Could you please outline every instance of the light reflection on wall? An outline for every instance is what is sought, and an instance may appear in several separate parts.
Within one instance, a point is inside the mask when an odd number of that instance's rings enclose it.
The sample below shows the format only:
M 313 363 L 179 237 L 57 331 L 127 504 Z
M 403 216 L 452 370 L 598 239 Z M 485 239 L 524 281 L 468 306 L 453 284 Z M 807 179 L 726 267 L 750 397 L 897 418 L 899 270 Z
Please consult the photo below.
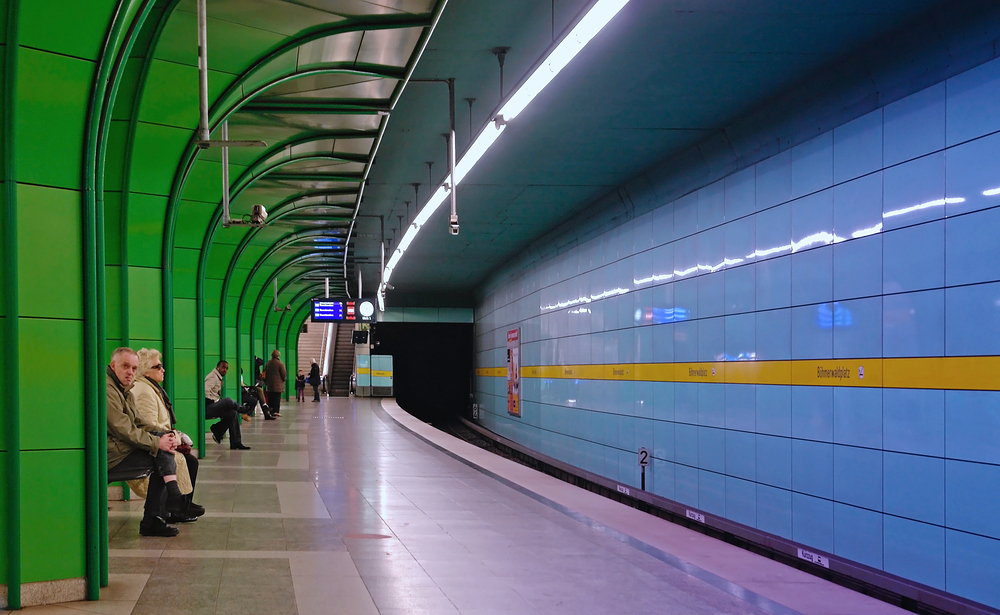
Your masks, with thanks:
M 649 307 L 635 310 L 635 322 L 638 324 L 663 324 L 683 321 L 688 319 L 689 312 L 688 308 L 678 307 L 665 308 Z
M 816 324 L 820 329 L 843 328 L 850 327 L 853 323 L 853 316 L 850 310 L 842 305 L 838 301 L 831 304 L 821 304 L 817 306 Z

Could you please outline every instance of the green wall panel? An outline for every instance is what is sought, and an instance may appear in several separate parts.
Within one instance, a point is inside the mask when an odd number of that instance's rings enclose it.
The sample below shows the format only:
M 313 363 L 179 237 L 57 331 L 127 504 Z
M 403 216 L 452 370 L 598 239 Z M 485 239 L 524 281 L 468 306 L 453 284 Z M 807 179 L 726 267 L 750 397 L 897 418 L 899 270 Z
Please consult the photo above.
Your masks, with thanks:
M 121 311 L 119 306 L 121 305 L 121 281 L 120 277 L 121 267 L 117 266 L 105 266 L 106 312 L 106 339 L 113 340 L 119 340 L 123 338 Z
M 110 359 L 115 349 L 122 345 L 121 340 L 111 339 L 105 340 L 104 348 L 104 352 L 102 355 L 102 369 L 105 365 L 110 363 Z
M 122 175 L 124 167 L 124 156 L 129 135 L 130 125 L 128 121 L 117 120 L 111 122 L 109 127 L 105 166 L 105 191 L 122 191 Z
M 174 395 L 177 400 L 186 399 L 197 399 L 204 394 L 203 384 L 200 391 L 196 384 L 197 378 L 196 351 L 191 349 L 176 349 L 172 358 L 174 385 Z
M 17 178 L 26 183 L 69 188 L 80 188 L 85 115 L 88 105 L 94 66 L 91 62 L 21 47 L 18 55 L 17 112 Z
M 161 274 L 160 269 L 140 267 L 129 267 L 129 308 L 130 338 L 134 340 L 162 340 L 162 299 Z
M 151 66 L 139 116 L 140 121 L 185 128 L 192 130 L 199 124 L 199 97 L 198 72 L 196 65 L 190 66 L 154 59 Z M 214 100 L 221 95 L 227 83 L 231 82 L 233 76 L 223 74 L 213 70 L 209 75 L 209 89 L 210 99 Z M 197 39 L 190 35 L 198 32 L 195 27 L 184 40 L 196 53 Z M 210 43 L 211 54 L 214 58 L 215 51 Z
M 19 348 L 20 388 L 19 392 L 21 448 L 25 450 L 79 448 L 84 447 L 84 417 L 83 400 L 79 393 L 84 390 L 83 375 L 83 321 L 67 320 L 22 318 L 19 323 L 21 340 Z M 54 360 L 59 364 L 57 380 L 53 380 L 52 364 Z
M 137 125 L 135 141 L 133 147 L 132 171 L 130 191 L 146 194 L 169 196 L 172 182 L 176 172 L 176 167 L 192 135 L 193 128 L 184 129 L 141 122 Z
M 96 0 L 61 2 L 55 7 L 53 3 L 34 0 L 20 0 L 20 42 L 22 46 L 51 51 L 64 55 L 96 61 L 116 4 L 117 0 Z
M 235 326 L 226 326 L 226 351 L 223 355 L 222 358 L 230 362 L 231 366 L 235 365 L 236 356 L 235 351 L 236 337 L 237 335 Z M 235 393 L 237 386 L 238 378 L 234 377 L 232 378 L 227 378 L 227 382 L 224 383 L 227 392 L 227 396 L 234 397 L 236 400 Z M 230 385 L 230 381 L 235 384 Z M 226 321 L 231 323 L 233 321 Z
M 224 278 L 228 270 L 229 265 L 233 257 L 238 246 L 227 244 L 221 244 L 213 241 L 206 269 L 206 274 L 207 278 L 220 280 Z
M 197 424 L 198 400 L 190 399 L 171 399 L 177 420 L 177 428 L 190 436 L 193 440 L 197 441 L 195 434 L 197 434 Z M 211 443 L 211 438 L 208 438 L 206 442 Z
M 204 283 L 204 299 L 205 313 L 208 314 L 218 315 L 220 313 L 222 280 L 214 279 L 206 279 Z
M 214 212 L 221 202 L 222 196 L 222 166 L 220 162 L 206 160 L 204 156 L 199 156 L 192 168 L 185 185 L 184 199 L 211 204 L 210 210 Z M 230 162 L 230 180 L 234 181 L 243 173 L 245 168 L 235 165 Z M 232 217 L 237 217 L 235 210 Z
M 104 227 L 105 249 L 105 263 L 117 265 L 122 264 L 122 241 L 120 225 L 121 215 L 121 192 L 107 191 L 104 194 L 104 213 L 105 223 Z
M 21 453 L 21 476 L 23 485 L 35 485 L 35 488 L 21 490 L 21 530 L 22 582 L 32 582 L 81 577 L 85 575 L 85 521 L 84 450 L 50 450 Z
M 156 267 L 161 266 L 162 240 L 164 219 L 168 201 L 166 197 L 132 193 L 129 197 L 128 206 L 128 264 L 137 266 Z
M 17 188 L 19 296 L 20 315 L 58 318 L 83 318 L 81 215 L 80 194 L 73 191 L 19 184 Z
M 197 302 L 193 299 L 186 299 L 174 298 L 174 340 L 175 348 L 195 349 L 197 346 L 196 337 L 196 310 Z
M 213 18 L 213 9 L 209 6 L 208 35 L 208 47 L 211 51 L 211 65 L 213 69 L 234 73 L 243 72 L 248 64 L 248 60 L 256 58 L 284 38 L 281 34 Z M 186 43 L 190 37 L 188 33 L 196 31 L 197 26 L 196 15 L 192 12 L 178 10 L 174 12 L 164 30 L 164 35 L 156 50 L 156 57 L 193 66 L 197 66 L 197 47 Z
M 178 207 L 177 224 L 175 234 L 175 246 L 192 248 L 200 250 L 202 246 L 208 224 L 217 209 L 217 205 L 204 202 L 182 200 Z M 221 186 L 221 169 L 219 182 Z M 221 191 L 219 191 L 219 198 L 221 198 Z
M 198 264 L 201 253 L 199 249 L 175 248 L 173 252 L 174 258 L 172 271 L 173 275 L 173 288 L 174 296 L 192 299 L 196 298 L 196 280 Z
M 116 99 L 112 117 L 113 120 L 127 119 L 132 117 L 132 112 L 135 102 L 135 98 L 134 94 L 138 86 L 144 63 L 143 58 L 137 58 L 133 57 L 128 60 L 122 73 L 119 89 L 119 94 Z
M 207 317 L 204 319 L 205 341 L 205 347 L 206 365 L 210 365 L 216 361 L 219 354 L 219 335 L 220 319 L 217 317 Z

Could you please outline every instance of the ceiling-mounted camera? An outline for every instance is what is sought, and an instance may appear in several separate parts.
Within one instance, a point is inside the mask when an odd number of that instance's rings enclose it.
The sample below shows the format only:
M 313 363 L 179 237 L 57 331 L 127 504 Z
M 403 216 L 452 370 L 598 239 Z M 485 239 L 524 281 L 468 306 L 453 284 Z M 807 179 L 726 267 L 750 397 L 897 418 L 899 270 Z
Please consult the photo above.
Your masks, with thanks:
M 262 204 L 254 204 L 252 207 L 250 220 L 252 225 L 263 226 L 268 216 L 266 209 Z

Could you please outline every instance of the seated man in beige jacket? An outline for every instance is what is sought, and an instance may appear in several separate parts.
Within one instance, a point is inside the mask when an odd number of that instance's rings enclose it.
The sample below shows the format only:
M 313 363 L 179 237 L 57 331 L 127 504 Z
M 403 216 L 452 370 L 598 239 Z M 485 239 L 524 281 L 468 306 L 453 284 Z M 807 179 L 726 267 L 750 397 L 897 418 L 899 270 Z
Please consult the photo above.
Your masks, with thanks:
M 162 510 L 172 513 L 199 516 L 204 513 L 204 508 L 189 504 L 182 495 L 177 485 L 176 464 L 173 453 L 178 443 L 173 431 L 161 432 L 146 424 L 137 413 L 131 391 L 138 364 L 138 355 L 130 348 L 123 347 L 115 350 L 106 372 L 108 468 L 126 472 L 133 471 L 138 472 L 152 470 L 140 531 L 143 536 L 175 536 L 179 531 L 165 523 Z

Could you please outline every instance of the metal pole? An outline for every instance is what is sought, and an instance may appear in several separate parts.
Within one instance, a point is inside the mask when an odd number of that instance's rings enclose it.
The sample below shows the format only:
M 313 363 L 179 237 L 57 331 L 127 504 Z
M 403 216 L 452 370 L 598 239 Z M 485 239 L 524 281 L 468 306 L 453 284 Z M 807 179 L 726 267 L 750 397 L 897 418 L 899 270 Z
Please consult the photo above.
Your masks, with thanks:
M 329 277 L 325 278 L 325 298 L 329 298 L 330 294 L 329 293 Z
M 199 93 L 200 112 L 199 139 L 206 142 L 210 139 L 209 124 L 208 80 L 207 47 L 207 15 L 206 0 L 197 0 L 198 42 Z
M 229 161 L 228 146 L 222 146 L 222 165 L 223 193 L 222 197 L 223 209 L 222 223 L 223 227 L 227 227 L 231 224 L 230 207 Z M 221 131 L 222 141 L 228 141 L 228 121 L 222 123 Z M 203 2 L 206 0 L 199 0 Z

